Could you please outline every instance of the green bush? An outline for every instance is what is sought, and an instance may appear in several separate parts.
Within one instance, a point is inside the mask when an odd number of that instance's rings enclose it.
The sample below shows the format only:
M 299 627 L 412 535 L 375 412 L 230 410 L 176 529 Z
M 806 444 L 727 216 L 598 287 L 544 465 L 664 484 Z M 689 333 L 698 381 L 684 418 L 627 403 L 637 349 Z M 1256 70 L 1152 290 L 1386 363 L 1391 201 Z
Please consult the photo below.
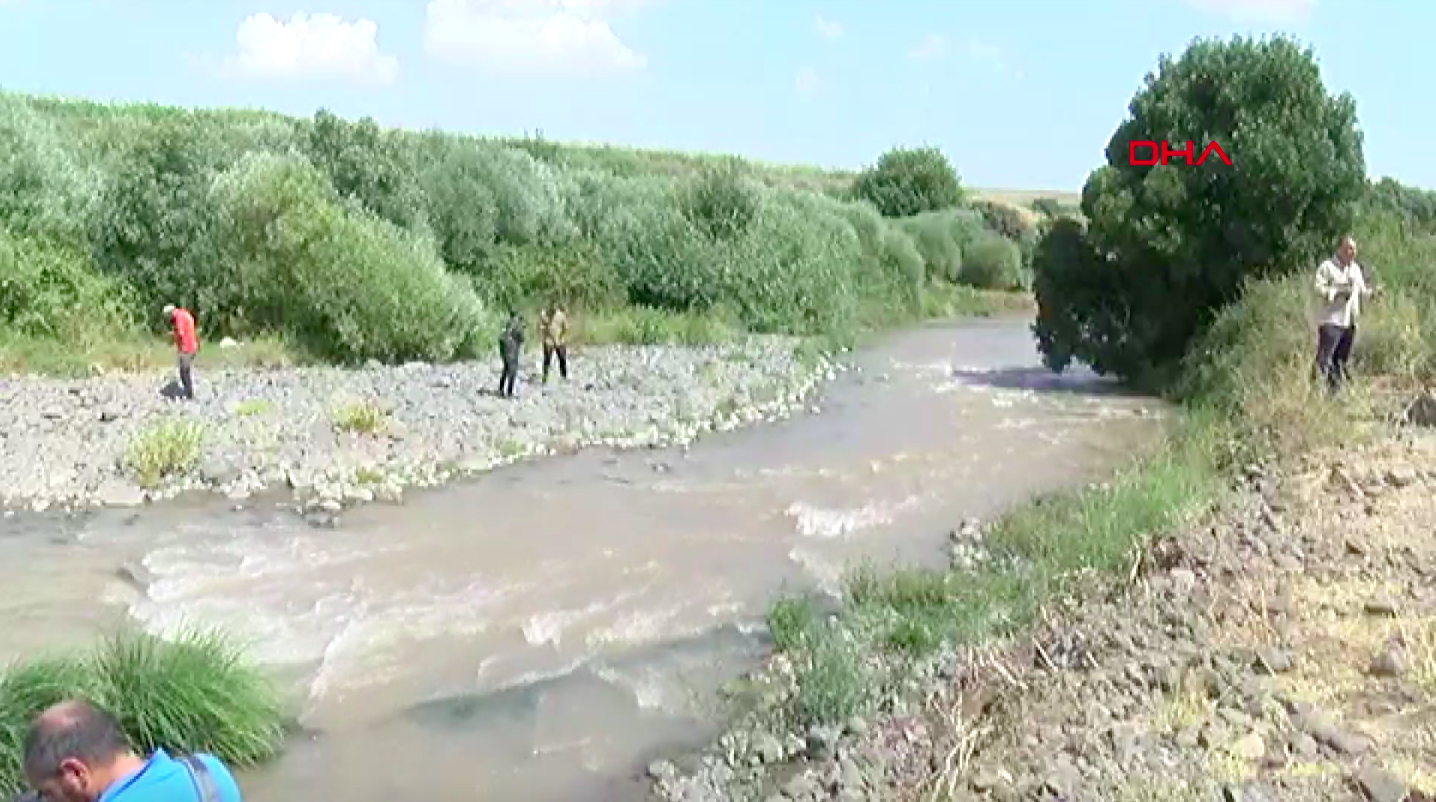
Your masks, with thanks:
M 963 259 L 963 244 L 956 235 L 954 215 L 948 211 L 925 213 L 899 221 L 901 227 L 912 239 L 925 264 L 925 271 L 928 278 L 956 282 L 961 274 Z
M 960 182 L 955 170 L 945 155 L 938 148 L 925 147 L 912 149 L 894 148 L 884 153 L 874 165 L 862 171 L 853 182 L 852 196 L 870 202 L 886 217 L 907 217 L 930 211 L 946 209 L 958 206 L 963 198 Z
M 1327 94 L 1314 55 L 1288 39 L 1252 40 L 1239 37 L 1227 42 L 1198 40 L 1178 59 L 1166 57 L 1130 103 L 1131 116 L 1116 130 L 1107 147 L 1107 164 L 1092 173 L 1083 190 L 1082 210 L 1089 223 L 1083 249 L 1060 244 L 1033 261 L 1038 268 L 1039 339 L 1047 365 L 1060 370 L 1076 357 L 1102 372 L 1132 378 L 1169 373 L 1222 306 L 1238 298 L 1247 279 L 1309 268 L 1352 223 L 1352 204 L 1365 190 L 1364 161 L 1352 98 Z M 1212 156 L 1203 164 L 1130 165 L 1128 145 L 1133 141 L 1182 142 L 1197 140 L 1198 156 L 1208 141 L 1217 141 L 1234 162 L 1229 166 Z M 1081 256 L 1080 262 L 1064 266 L 1053 261 L 1064 254 Z M 1074 236 L 1074 229 L 1063 227 L 1062 238 Z
M 260 324 L 292 332 L 310 351 L 340 360 L 441 360 L 472 353 L 494 325 L 469 283 L 447 272 L 430 239 L 338 203 L 322 175 L 298 159 L 256 154 L 242 161 L 215 182 L 220 225 L 215 231 L 229 280 L 224 286 L 229 303 L 243 306 L 247 316 Z
M 0 226 L 20 236 L 54 238 L 70 244 L 86 244 L 98 208 L 101 183 L 98 173 L 77 163 L 60 144 L 60 138 L 50 121 L 36 113 L 24 99 L 16 95 L 0 94 Z
M 451 269 L 475 276 L 482 275 L 487 260 L 495 250 L 498 233 L 498 201 L 487 179 L 483 156 L 474 148 L 454 145 L 449 139 L 430 137 L 433 145 L 419 174 L 419 183 L 424 195 L 426 215 L 447 264 Z
M 742 235 L 749 229 L 758 213 L 761 200 L 758 188 L 747 174 L 740 159 L 731 159 L 720 165 L 707 168 L 686 187 L 681 197 L 682 209 L 688 221 L 714 239 L 733 239 Z
M 71 246 L 14 237 L 0 227 L 0 326 L 26 336 L 61 339 L 79 346 L 112 336 L 129 326 L 124 304 L 127 300 L 125 288 L 94 271 L 87 254 Z
M 423 205 L 415 177 L 406 156 L 400 133 L 383 131 L 371 117 L 352 123 L 322 109 L 315 114 L 306 131 L 305 150 L 312 163 L 324 173 L 341 197 L 357 201 L 366 209 L 397 226 L 413 228 L 423 223 Z
M 1027 278 L 1023 267 L 1021 251 L 1017 244 L 995 233 L 986 233 L 970 245 L 964 253 L 960 276 L 961 283 L 980 289 L 1003 290 L 1018 290 L 1027 287 Z

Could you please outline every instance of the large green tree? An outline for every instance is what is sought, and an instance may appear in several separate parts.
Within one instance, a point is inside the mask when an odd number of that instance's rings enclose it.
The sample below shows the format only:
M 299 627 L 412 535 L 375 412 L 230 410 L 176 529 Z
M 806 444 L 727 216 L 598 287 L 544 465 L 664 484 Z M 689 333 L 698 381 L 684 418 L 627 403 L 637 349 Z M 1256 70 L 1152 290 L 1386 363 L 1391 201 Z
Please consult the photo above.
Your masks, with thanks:
M 1058 371 L 1078 359 L 1101 373 L 1132 379 L 1155 376 L 1176 364 L 1221 307 L 1237 298 L 1247 279 L 1306 267 L 1350 225 L 1354 206 L 1366 192 L 1365 164 L 1353 98 L 1327 93 L 1313 52 L 1284 37 L 1260 40 L 1238 37 L 1228 41 L 1195 40 L 1179 58 L 1163 57 L 1129 104 L 1129 115 L 1108 142 L 1105 165 L 1092 172 L 1081 194 L 1086 231 L 1065 225 L 1047 235 L 1063 240 L 1039 249 L 1034 263 L 1039 316 L 1034 329 L 1047 364 Z M 1177 150 L 1193 142 L 1192 164 L 1177 156 L 1153 167 L 1132 163 L 1132 142 L 1168 143 Z M 1229 165 L 1213 152 L 1200 164 L 1195 163 L 1213 141 L 1229 157 Z M 1147 148 L 1139 148 L 1137 162 L 1150 155 Z

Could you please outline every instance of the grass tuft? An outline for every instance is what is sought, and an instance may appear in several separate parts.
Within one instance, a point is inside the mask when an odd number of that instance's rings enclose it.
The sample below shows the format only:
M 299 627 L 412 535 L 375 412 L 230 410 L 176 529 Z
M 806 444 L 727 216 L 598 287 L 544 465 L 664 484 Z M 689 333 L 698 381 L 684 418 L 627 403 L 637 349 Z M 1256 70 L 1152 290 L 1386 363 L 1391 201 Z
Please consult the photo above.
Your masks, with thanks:
M 387 413 L 374 402 L 362 401 L 342 405 L 333 412 L 333 425 L 339 431 L 368 435 L 372 435 L 383 429 L 387 421 Z
M 46 707 L 68 698 L 86 698 L 112 711 L 136 748 L 146 753 L 161 747 L 171 751 L 208 752 L 239 768 L 277 757 L 284 743 L 286 721 L 280 694 L 270 678 L 244 662 L 241 648 L 216 632 L 187 630 L 168 640 L 141 633 L 125 632 L 107 639 L 91 653 L 41 658 L 11 666 L 0 673 L 0 794 L 11 796 L 24 788 L 18 753 L 29 721 Z
M 165 479 L 189 471 L 198 461 L 202 450 L 204 430 L 201 424 L 195 421 L 168 421 L 156 425 L 139 433 L 130 441 L 125 457 L 125 464 L 142 488 L 154 489 Z

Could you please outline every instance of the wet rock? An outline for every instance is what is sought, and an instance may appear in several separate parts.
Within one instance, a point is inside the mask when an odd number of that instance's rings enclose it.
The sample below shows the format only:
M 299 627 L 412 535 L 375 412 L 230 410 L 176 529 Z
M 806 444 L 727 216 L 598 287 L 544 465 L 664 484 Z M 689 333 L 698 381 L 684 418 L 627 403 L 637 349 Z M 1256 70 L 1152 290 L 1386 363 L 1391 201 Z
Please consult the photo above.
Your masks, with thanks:
M 1390 772 L 1375 766 L 1367 766 L 1358 771 L 1352 779 L 1355 785 L 1368 802 L 1403 802 L 1407 799 L 1408 789 L 1400 779 Z
M 145 492 L 133 483 L 121 478 L 106 479 L 94 492 L 93 497 L 98 504 L 107 507 L 135 507 L 143 505 L 146 500 Z

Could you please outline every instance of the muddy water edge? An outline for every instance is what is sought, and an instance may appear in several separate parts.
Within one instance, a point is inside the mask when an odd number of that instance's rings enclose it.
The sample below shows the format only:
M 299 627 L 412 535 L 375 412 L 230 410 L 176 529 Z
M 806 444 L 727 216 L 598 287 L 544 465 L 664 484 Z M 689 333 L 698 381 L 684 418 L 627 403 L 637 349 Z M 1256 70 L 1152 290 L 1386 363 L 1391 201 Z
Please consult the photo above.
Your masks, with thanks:
M 310 734 L 297 739 L 283 760 L 242 776 L 248 799 L 269 802 L 321 795 L 336 802 L 367 802 L 394 798 L 520 800 L 639 799 L 645 790 L 636 778 L 653 755 L 700 744 L 714 736 L 713 690 L 757 662 L 766 646 L 759 622 L 765 603 L 784 587 L 817 585 L 835 591 L 843 569 L 857 561 L 942 564 L 948 532 L 967 517 L 987 518 L 1035 494 L 1102 478 L 1155 434 L 1162 410 L 1153 400 L 1128 397 L 1088 374 L 1053 376 L 1041 368 L 1025 319 L 1003 319 L 932 326 L 892 335 L 850 357 L 854 366 L 815 398 L 817 412 L 763 427 L 711 435 L 686 448 L 613 453 L 596 450 L 524 463 L 410 498 L 401 506 L 366 506 L 347 515 L 338 529 L 315 529 L 271 499 L 255 499 L 238 511 L 219 501 L 183 501 L 74 517 L 22 516 L 0 523 L 0 559 L 18 567 L 0 604 L 0 657 L 86 642 L 114 625 L 134 621 L 158 633 L 184 623 L 221 626 L 252 642 L 253 653 L 282 677 Z

